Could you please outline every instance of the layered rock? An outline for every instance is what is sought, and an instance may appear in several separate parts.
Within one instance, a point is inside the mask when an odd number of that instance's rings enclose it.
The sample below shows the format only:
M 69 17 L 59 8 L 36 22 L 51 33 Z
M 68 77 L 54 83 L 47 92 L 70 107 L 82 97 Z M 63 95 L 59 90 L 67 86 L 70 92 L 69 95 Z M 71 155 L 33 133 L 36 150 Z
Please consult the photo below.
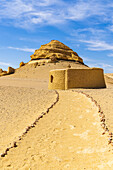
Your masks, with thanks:
M 62 60 L 67 60 L 76 61 L 82 63 L 83 63 L 82 57 L 81 59 L 78 55 L 78 54 L 71 49 L 70 48 L 59 41 L 55 40 L 53 40 L 47 44 L 43 45 L 41 45 L 41 47 L 37 50 L 35 50 L 34 54 L 30 56 L 31 58 L 31 60 L 42 59 L 51 59 L 51 61 L 53 57 L 53 60 L 59 59 Z

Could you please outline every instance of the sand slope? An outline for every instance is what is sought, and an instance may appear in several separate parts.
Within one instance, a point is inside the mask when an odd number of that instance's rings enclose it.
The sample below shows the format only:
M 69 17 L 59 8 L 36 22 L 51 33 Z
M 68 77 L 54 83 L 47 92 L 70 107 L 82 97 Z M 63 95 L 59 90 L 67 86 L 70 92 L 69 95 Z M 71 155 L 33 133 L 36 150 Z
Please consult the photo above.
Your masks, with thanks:
M 13 74 L 6 77 L 10 77 L 23 78 L 30 78 L 34 79 L 32 78 L 43 80 L 48 80 L 49 76 L 49 71 L 55 69 L 67 68 L 70 64 L 72 68 L 80 68 L 85 69 L 83 68 L 88 68 L 88 67 L 82 64 L 77 63 L 69 61 L 60 61 L 57 63 L 48 63 L 44 65 L 42 65 L 35 67 L 35 64 L 29 64 L 21 67 L 17 69 L 16 68 L 15 74 Z

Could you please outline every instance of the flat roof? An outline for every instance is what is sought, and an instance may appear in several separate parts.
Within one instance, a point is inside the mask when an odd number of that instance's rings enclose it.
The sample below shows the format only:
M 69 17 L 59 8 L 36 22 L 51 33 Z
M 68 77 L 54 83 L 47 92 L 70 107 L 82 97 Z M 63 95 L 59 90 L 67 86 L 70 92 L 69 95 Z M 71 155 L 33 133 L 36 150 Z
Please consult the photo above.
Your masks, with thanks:
M 80 68 L 69 68 L 63 69 L 59 69 L 49 70 L 52 71 L 59 71 L 72 70 L 104 70 L 101 68 L 93 67 L 91 68 L 82 68 L 84 69 Z

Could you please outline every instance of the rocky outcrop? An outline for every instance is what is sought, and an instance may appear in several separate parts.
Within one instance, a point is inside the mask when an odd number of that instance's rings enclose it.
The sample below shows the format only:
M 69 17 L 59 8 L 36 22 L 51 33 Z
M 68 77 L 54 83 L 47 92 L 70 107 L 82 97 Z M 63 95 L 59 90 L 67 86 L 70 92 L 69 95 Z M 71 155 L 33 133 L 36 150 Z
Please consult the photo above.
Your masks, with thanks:
M 4 72 L 0 73 L 0 77 L 6 75 L 7 75 L 7 71 L 2 71 Z
M 0 75 L 3 71 L 0 67 Z
M 15 71 L 15 69 L 11 67 L 8 67 L 8 71 L 2 71 L 4 70 L 0 69 L 0 77 L 3 76 L 10 74 L 13 74 Z
M 21 67 L 25 65 L 25 64 L 22 60 L 22 63 L 21 61 L 19 66 Z
M 31 60 L 42 59 L 51 59 L 51 61 L 54 60 L 52 61 L 56 61 L 56 59 L 65 60 L 77 61 L 78 62 L 83 63 L 82 57 L 81 59 L 78 55 L 78 54 L 71 49 L 70 48 L 59 41 L 55 40 L 53 40 L 47 44 L 43 45 L 41 45 L 41 46 L 37 51 L 36 49 L 34 54 L 30 56 L 31 58 Z
M 7 74 L 11 74 L 15 72 L 15 69 L 11 67 L 8 67 L 8 69 Z

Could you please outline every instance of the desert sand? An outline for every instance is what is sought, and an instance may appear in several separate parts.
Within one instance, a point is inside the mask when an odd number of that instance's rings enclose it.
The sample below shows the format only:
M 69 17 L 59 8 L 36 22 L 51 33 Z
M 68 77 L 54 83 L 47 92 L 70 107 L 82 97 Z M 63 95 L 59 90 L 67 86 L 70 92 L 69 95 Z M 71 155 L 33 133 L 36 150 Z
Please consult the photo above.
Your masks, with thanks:
M 36 89 L 28 88 L 7 87 L 2 87 L 4 86 L 0 87 L 0 96 L 2 96 L 0 100 L 0 140 L 1 138 L 0 147 L 0 153 L 4 152 L 5 149 L 11 145 L 9 144 L 18 139 L 18 136 L 21 136 L 22 133 L 28 125 L 32 124 L 35 120 L 40 114 L 42 112 L 46 110 L 49 106 L 55 99 L 55 95 L 54 91 L 34 90 Z
M 72 68 L 86 68 L 87 66 L 70 62 L 61 62 L 59 63 L 53 63 L 35 67 L 34 64 L 24 66 L 16 70 L 15 74 L 2 77 L 0 77 L 0 107 L 1 105 L 0 114 L 0 137 L 1 141 L 0 150 L 2 157 L 0 159 L 0 169 L 20 169 L 24 170 L 30 169 L 34 170 L 53 169 L 60 170 L 67 169 L 71 170 L 88 169 L 113 169 L 113 152 L 111 144 L 108 144 L 109 137 L 107 131 L 105 134 L 101 124 L 97 106 L 95 104 L 90 98 L 83 94 L 78 92 L 82 91 L 87 94 L 93 97 L 93 99 L 97 101 L 105 115 L 106 124 L 110 131 L 113 132 L 113 121 L 112 110 L 113 92 L 112 77 L 106 77 L 107 89 L 72 89 L 65 91 L 61 90 L 57 90 L 58 94 L 53 90 L 53 91 L 48 90 L 49 70 L 56 68 L 67 68 L 70 63 Z M 34 126 L 31 126 L 40 115 L 44 115 L 37 120 Z M 9 149 L 5 155 L 3 154 L 9 146 Z M 26 131 L 27 127 L 31 127 Z M 12 145 L 16 142 L 16 146 Z

